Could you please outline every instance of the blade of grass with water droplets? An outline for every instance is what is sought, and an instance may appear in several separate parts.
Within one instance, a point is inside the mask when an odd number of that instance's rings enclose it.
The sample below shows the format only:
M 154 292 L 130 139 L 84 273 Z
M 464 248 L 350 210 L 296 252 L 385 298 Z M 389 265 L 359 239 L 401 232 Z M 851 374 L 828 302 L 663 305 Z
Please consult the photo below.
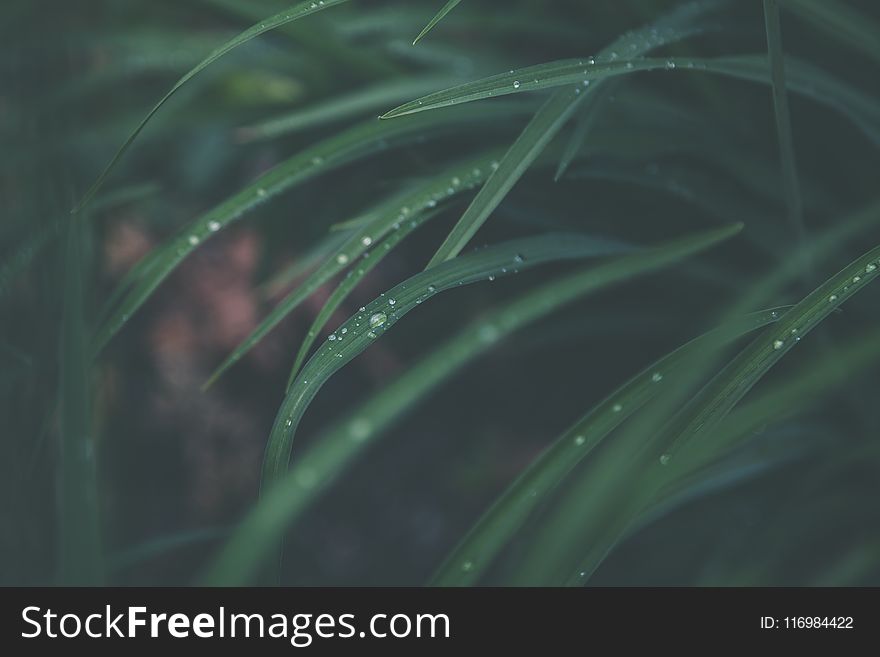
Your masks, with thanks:
M 689 58 L 685 57 L 643 58 L 605 62 L 598 62 L 585 68 L 583 59 L 558 61 L 517 70 L 431 94 L 391 110 L 380 118 L 387 119 L 499 96 L 609 79 L 618 76 L 656 70 L 714 73 L 741 79 L 768 84 L 771 80 L 765 55 L 742 55 L 716 58 Z M 848 117 L 876 142 L 880 142 L 880 102 L 839 81 L 822 70 L 791 57 L 786 57 L 786 82 L 791 90 L 831 107 Z M 512 84 L 518 80 L 523 80 L 519 86 Z
M 358 159 L 385 150 L 394 144 L 407 142 L 428 134 L 435 135 L 446 129 L 461 129 L 462 123 L 491 121 L 499 116 L 480 112 L 469 112 L 460 114 L 437 113 L 437 121 L 408 123 L 388 129 L 375 120 L 368 121 L 306 149 L 278 165 L 243 189 L 193 221 L 175 237 L 146 256 L 119 284 L 113 298 L 113 305 L 121 297 L 121 301 L 112 311 L 108 309 L 102 314 L 107 317 L 98 330 L 94 341 L 96 351 L 100 351 L 182 261 L 214 234 L 278 194 L 296 185 Z M 499 109 L 504 116 L 529 111 L 528 107 L 518 107 L 513 103 Z
M 415 45 L 423 38 L 449 13 L 462 1 L 460 0 L 449 0 L 437 13 L 429 22 L 414 40 L 412 45 Z
M 754 330 L 776 321 L 785 308 L 778 308 L 752 314 L 735 324 L 717 329 L 686 344 L 644 369 L 615 391 L 551 444 L 499 497 L 448 557 L 432 579 L 432 584 L 443 586 L 464 586 L 476 583 L 495 557 L 524 524 L 535 508 L 547 499 L 578 464 L 590 455 L 593 449 L 616 428 L 657 394 L 663 379 L 668 377 L 687 361 L 689 355 L 709 344 L 716 348 Z
M 331 278 L 348 267 L 350 263 L 363 254 L 375 242 L 394 230 L 394 225 L 404 221 L 412 221 L 420 214 L 436 207 L 440 201 L 472 188 L 484 180 L 497 154 L 493 151 L 450 168 L 421 186 L 404 201 L 394 198 L 393 204 L 376 214 L 374 219 L 344 241 L 338 252 L 324 262 L 301 284 L 287 295 L 254 330 L 224 361 L 206 382 L 205 387 L 210 386 L 230 367 L 238 361 L 295 308 Z
M 307 332 L 307 336 L 299 348 L 287 385 L 288 390 L 295 378 L 318 334 L 324 327 L 334 313 L 366 275 L 373 269 L 404 239 L 424 222 L 431 219 L 437 212 L 417 214 L 413 219 L 401 221 L 397 227 L 371 251 L 365 252 L 357 265 L 350 270 L 324 304 Z M 333 339 L 344 337 L 333 334 Z
M 301 457 L 297 458 L 277 486 L 265 494 L 214 560 L 201 581 L 214 585 L 244 584 L 280 541 L 285 531 L 361 452 L 382 435 L 382 431 L 466 364 L 510 334 L 542 318 L 582 296 L 668 265 L 715 244 L 730 235 L 719 230 L 677 240 L 628 255 L 621 255 L 608 262 L 563 277 L 540 287 L 477 321 L 440 347 L 347 416 L 326 430 Z M 601 240 L 596 245 L 598 253 L 612 254 L 631 247 Z
M 82 210 L 101 187 L 118 162 L 158 110 L 183 86 L 208 66 L 236 48 L 264 33 L 296 20 L 347 1 L 348 0 L 325 0 L 321 3 L 309 1 L 302 2 L 259 23 L 246 30 L 217 48 L 176 82 L 172 87 L 146 115 L 129 135 L 73 211 L 78 212 Z

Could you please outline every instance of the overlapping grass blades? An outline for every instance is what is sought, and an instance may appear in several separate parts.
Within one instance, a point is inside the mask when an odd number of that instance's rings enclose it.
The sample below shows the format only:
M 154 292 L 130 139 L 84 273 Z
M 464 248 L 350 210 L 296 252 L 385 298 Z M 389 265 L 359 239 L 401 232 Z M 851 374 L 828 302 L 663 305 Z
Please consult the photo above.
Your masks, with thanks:
M 428 266 L 453 258 L 460 252 L 575 111 L 578 105 L 589 95 L 599 93 L 599 85 L 589 86 L 590 80 L 582 76 L 572 88 L 556 91 L 531 121 L 501 160 L 498 170 L 493 173 L 434 255 Z M 619 51 L 625 51 L 634 57 L 654 49 L 682 39 L 699 30 L 691 24 L 702 14 L 718 5 L 714 0 L 686 4 L 655 24 L 624 35 L 603 50 L 593 62 L 613 61 L 619 57 Z M 533 78 L 515 77 L 508 82 L 514 90 L 528 84 L 540 85 L 537 75 Z M 434 94 L 403 106 L 421 108 L 426 99 L 438 97 Z M 399 108 L 379 117 L 386 119 L 408 113 Z M 468 100 L 477 99 L 472 94 L 469 98 L 466 92 Z
M 500 551 L 523 525 L 531 513 L 550 495 L 581 461 L 588 457 L 594 448 L 628 418 L 661 391 L 660 382 L 667 379 L 695 353 L 703 351 L 708 346 L 715 348 L 778 320 L 785 308 L 777 308 L 752 314 L 735 324 L 719 328 L 686 344 L 642 370 L 591 410 L 571 428 L 558 438 L 513 482 L 482 517 L 450 555 L 432 579 L 433 584 L 441 586 L 463 586 L 476 583 Z
M 378 212 L 371 213 L 371 220 L 349 236 L 342 244 L 334 256 L 326 260 L 302 283 L 287 295 L 217 369 L 205 385 L 211 385 L 217 378 L 250 350 L 287 315 L 321 286 L 367 252 L 374 243 L 396 230 L 406 222 L 414 222 L 419 215 L 432 209 L 440 202 L 474 187 L 481 182 L 496 163 L 497 152 L 492 151 L 449 168 L 441 174 L 428 180 L 402 200 L 396 197 L 381 206 Z
M 594 239 L 578 235 L 547 235 L 507 242 L 476 252 L 426 270 L 397 285 L 340 326 L 326 346 L 318 350 L 306 364 L 289 390 L 276 417 L 267 447 L 263 473 L 264 490 L 282 477 L 287 467 L 294 434 L 307 407 L 327 379 L 366 348 L 411 309 L 443 290 L 530 268 L 550 261 L 590 257 L 607 253 L 607 245 L 598 245 Z M 740 231 L 741 225 L 715 232 L 717 240 Z
M 144 117 L 129 135 L 73 211 L 78 213 L 85 207 L 101 187 L 118 162 L 153 117 L 166 102 L 189 81 L 214 62 L 233 50 L 262 34 L 299 19 L 347 1 L 348 0 L 325 0 L 319 3 L 306 0 L 251 27 L 217 48 L 176 82 L 171 88 Z
M 651 431 L 645 426 L 649 421 L 656 427 L 657 415 L 649 413 L 610 443 L 599 457 L 591 460 L 542 524 L 524 554 L 511 583 L 520 584 L 581 584 L 586 581 L 613 547 L 634 523 L 666 480 L 667 466 L 683 456 L 696 437 L 711 444 L 714 431 L 745 394 L 799 341 L 833 311 L 876 278 L 880 269 L 880 246 L 852 263 L 815 290 L 742 351 L 670 419 L 660 431 Z M 614 505 L 600 503 L 614 498 Z
M 157 287 L 198 247 L 228 225 L 282 192 L 353 161 L 386 150 L 394 145 L 421 138 L 424 134 L 437 135 L 454 126 L 458 129 L 472 121 L 479 123 L 489 121 L 502 115 L 509 116 L 529 110 L 525 105 L 510 104 L 498 108 L 502 114 L 471 112 L 460 114 L 438 113 L 435 121 L 415 122 L 388 127 L 374 120 L 359 124 L 300 152 L 275 167 L 232 196 L 191 222 L 173 238 L 147 255 L 119 284 L 109 304 L 114 307 L 96 333 L 95 346 L 99 352 L 143 304 Z
M 728 234 L 726 230 L 688 237 L 630 255 L 626 255 L 548 283 L 481 319 L 435 350 L 398 379 L 322 434 L 310 449 L 294 461 L 290 470 L 247 517 L 214 561 L 203 581 L 212 584 L 244 584 L 258 568 L 262 561 L 280 541 L 286 529 L 319 494 L 330 486 L 343 469 L 382 434 L 383 430 L 443 381 L 455 374 L 461 367 L 506 336 L 581 296 L 673 263 L 714 245 Z

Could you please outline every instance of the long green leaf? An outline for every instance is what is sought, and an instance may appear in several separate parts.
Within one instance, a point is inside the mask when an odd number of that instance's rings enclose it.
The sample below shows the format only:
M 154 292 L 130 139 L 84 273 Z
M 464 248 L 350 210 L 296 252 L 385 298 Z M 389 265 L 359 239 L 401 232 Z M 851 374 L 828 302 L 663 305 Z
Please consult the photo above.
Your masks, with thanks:
M 714 73 L 755 82 L 770 83 L 770 77 L 766 55 L 741 55 L 716 58 L 690 58 L 684 57 L 648 58 L 608 61 L 586 59 L 564 60 L 520 69 L 431 94 L 391 110 L 380 118 L 387 119 L 438 108 L 511 94 L 579 84 L 640 72 L 660 70 Z M 787 83 L 791 90 L 834 108 L 852 120 L 876 142 L 880 142 L 880 102 L 837 80 L 820 69 L 790 57 L 786 57 Z
M 433 29 L 439 22 L 461 2 L 461 0 L 449 0 L 429 22 L 414 40 L 412 45 L 415 45 Z
M 304 454 L 295 461 L 276 487 L 266 493 L 214 560 L 202 581 L 215 585 L 244 584 L 281 539 L 286 528 L 305 510 L 321 491 L 326 490 L 347 465 L 410 407 L 471 360 L 511 333 L 541 318 L 583 295 L 629 279 L 670 264 L 715 244 L 729 235 L 717 231 L 680 239 L 631 255 L 626 255 L 544 285 L 472 324 L 352 413 L 324 432 Z M 596 246 L 607 251 L 619 249 L 620 245 L 600 243 Z
M 73 212 L 81 211 L 101 187 L 108 176 L 121 158 L 158 110 L 183 86 L 207 67 L 231 51 L 262 34 L 299 19 L 347 1 L 348 0 L 324 0 L 320 3 L 306 0 L 262 21 L 241 33 L 217 48 L 176 82 L 171 88 L 146 115 L 129 135 L 76 207 Z

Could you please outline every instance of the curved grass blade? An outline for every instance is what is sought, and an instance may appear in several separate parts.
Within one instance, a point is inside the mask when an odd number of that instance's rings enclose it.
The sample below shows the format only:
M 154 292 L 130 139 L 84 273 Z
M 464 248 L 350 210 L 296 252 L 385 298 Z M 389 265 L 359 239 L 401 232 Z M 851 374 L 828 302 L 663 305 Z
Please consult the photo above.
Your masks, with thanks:
M 581 77 L 570 89 L 557 90 L 533 118 L 502 159 L 498 170 L 494 172 L 434 255 L 428 266 L 453 258 L 460 252 L 571 116 L 585 98 L 596 93 L 600 86 L 596 84 L 589 88 L 590 80 Z M 625 50 L 634 56 L 687 37 L 699 30 L 689 25 L 695 18 L 708 9 L 716 7 L 717 2 L 686 4 L 658 22 L 657 26 L 644 28 L 620 37 L 591 61 L 600 65 L 618 58 L 618 50 Z M 509 83 L 516 90 L 530 81 L 517 78 Z M 533 83 L 541 84 L 536 76 Z M 414 101 L 420 106 L 422 101 Z
M 460 0 L 449 0 L 430 21 L 413 41 L 414 46 L 424 37 L 449 13 L 462 1 Z
M 325 0 L 321 4 L 307 0 L 270 17 L 246 30 L 217 48 L 176 82 L 172 87 L 146 115 L 129 135 L 93 184 L 72 212 L 79 212 L 85 207 L 100 188 L 118 162 L 158 110 L 183 86 L 211 64 L 236 48 L 264 33 L 291 22 L 347 1 L 348 0 Z
M 147 255 L 120 283 L 114 296 L 114 301 L 122 297 L 122 302 L 111 313 L 105 312 L 108 319 L 103 322 L 95 336 L 95 351 L 100 351 L 178 265 L 199 246 L 222 229 L 278 194 L 296 185 L 348 163 L 427 134 L 434 134 L 469 121 L 483 122 L 518 113 L 529 111 L 528 107 L 510 104 L 500 108 L 501 115 L 482 112 L 469 112 L 461 114 L 437 113 L 437 120 L 429 122 L 410 122 L 388 131 L 384 125 L 374 120 L 367 121 L 301 152 L 278 165 L 243 189 L 193 221 L 166 244 Z
M 245 584 L 258 569 L 259 565 L 281 540 L 285 531 L 361 452 L 381 436 L 383 431 L 440 384 L 455 374 L 467 363 L 513 332 L 530 324 L 582 296 L 671 264 L 712 246 L 729 235 L 714 231 L 672 241 L 577 272 L 542 286 L 470 325 L 346 417 L 325 431 L 302 456 L 295 461 L 279 483 L 265 494 L 211 564 L 201 581 L 213 585 Z M 629 247 L 601 241 L 596 246 L 609 254 Z
M 608 61 L 576 59 L 559 61 L 520 69 L 431 94 L 389 111 L 380 118 L 387 119 L 499 96 L 597 81 L 644 71 L 687 71 L 714 73 L 756 82 L 769 83 L 770 78 L 766 57 L 761 55 L 742 55 L 720 58 L 690 58 L 686 57 L 648 58 Z M 837 80 L 823 70 L 790 57 L 786 57 L 786 81 L 791 90 L 831 107 L 848 117 L 876 142 L 880 142 L 880 111 L 876 100 Z
M 877 37 L 880 32 L 880 23 L 846 3 L 833 0 L 780 0 L 784 8 L 788 9 L 846 45 L 858 49 L 876 62 L 880 64 L 880 42 Z
M 288 390 L 295 378 L 318 334 L 322 330 L 333 314 L 365 276 L 373 269 L 406 237 L 423 223 L 431 219 L 437 212 L 419 214 L 412 220 L 401 222 L 400 226 L 378 244 L 374 250 L 363 253 L 360 264 L 350 270 L 324 304 L 310 327 L 306 338 L 302 343 L 296 357 L 287 385 Z M 337 339 L 334 333 L 333 339 Z
M 474 187 L 485 179 L 488 172 L 496 161 L 497 154 L 492 152 L 459 164 L 429 181 L 402 202 L 396 196 L 392 205 L 384 207 L 369 224 L 362 226 L 360 230 L 346 238 L 336 254 L 321 265 L 301 284 L 284 298 L 246 339 L 227 357 L 206 382 L 205 387 L 212 385 L 225 371 L 239 360 L 276 326 L 286 316 L 320 287 L 334 276 L 348 267 L 350 263 L 364 254 L 373 243 L 389 234 L 406 221 L 413 221 L 419 214 L 434 208 L 443 200 Z
M 763 4 L 771 75 L 771 86 L 774 103 L 774 110 L 782 171 L 784 194 L 790 223 L 799 242 L 803 244 L 807 240 L 803 214 L 803 206 L 797 172 L 786 83 L 785 66 L 778 5 L 777 0 L 763 0 Z M 804 268 L 808 266 L 809 262 L 804 262 Z
M 703 350 L 706 344 L 719 347 L 763 326 L 777 321 L 784 307 L 751 314 L 735 324 L 719 328 L 686 344 L 645 368 L 592 409 L 571 428 L 553 442 L 499 497 L 444 562 L 433 578 L 431 584 L 442 586 L 467 586 L 475 583 L 498 553 L 524 524 L 534 509 L 546 499 L 581 461 L 585 459 L 604 438 L 657 394 L 661 389 L 658 384 L 686 362 L 692 354 Z

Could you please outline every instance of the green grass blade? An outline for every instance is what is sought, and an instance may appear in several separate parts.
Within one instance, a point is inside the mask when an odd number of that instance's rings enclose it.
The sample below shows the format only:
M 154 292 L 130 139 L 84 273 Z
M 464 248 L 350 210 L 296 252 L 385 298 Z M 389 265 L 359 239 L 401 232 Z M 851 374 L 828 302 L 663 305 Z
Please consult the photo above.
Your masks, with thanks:
M 668 265 L 706 248 L 729 236 L 729 231 L 715 231 L 685 238 L 630 255 L 619 256 L 613 260 L 567 276 L 542 286 L 474 323 L 425 358 L 394 382 L 322 434 L 307 451 L 292 464 L 290 470 L 272 490 L 268 491 L 239 527 L 212 563 L 201 581 L 214 585 L 244 584 L 257 570 L 261 562 L 281 540 L 286 528 L 299 517 L 322 491 L 327 489 L 342 471 L 391 424 L 438 385 L 456 373 L 467 363 L 513 332 L 553 312 L 562 306 L 582 296 Z M 600 242 L 597 246 L 609 253 L 621 250 L 621 245 Z
M 442 201 L 474 187 L 485 179 L 498 154 L 492 152 L 459 164 L 428 181 L 403 201 L 395 197 L 390 205 L 385 205 L 372 221 L 346 239 L 337 252 L 323 263 L 301 284 L 287 295 L 254 330 L 224 361 L 215 371 L 206 383 L 206 387 L 212 385 L 226 370 L 237 362 L 294 309 L 320 287 L 366 252 L 372 244 L 399 228 L 403 222 L 413 221 L 421 214 L 434 208 Z
M 488 98 L 596 81 L 646 71 L 677 71 L 713 73 L 766 84 L 771 82 L 765 55 L 742 55 L 721 58 L 691 58 L 687 57 L 643 58 L 605 62 L 580 59 L 558 61 L 517 70 L 438 92 L 418 99 L 387 112 L 381 118 L 388 119 Z M 787 83 L 791 90 L 834 108 L 852 120 L 876 142 L 880 142 L 878 101 L 839 81 L 820 69 L 786 56 Z
M 790 224 L 801 245 L 807 240 L 803 214 L 803 207 L 798 178 L 787 93 L 784 56 L 782 44 L 778 0 L 764 0 L 763 5 L 771 75 L 771 85 L 783 178 L 784 193 Z M 805 268 L 810 263 L 804 262 Z
M 849 4 L 835 0 L 780 0 L 783 7 L 791 11 L 844 44 L 857 49 L 871 58 L 875 62 L 880 64 L 880 41 L 877 36 L 880 32 L 880 24 L 868 15 L 856 9 Z
M 62 585 L 100 585 L 104 575 L 97 483 L 97 469 L 91 411 L 91 371 L 84 309 L 85 301 L 84 218 L 78 214 L 68 225 L 68 244 L 65 263 L 64 306 L 61 335 L 60 450 L 58 461 L 58 583 Z
M 556 92 L 532 119 L 501 160 L 499 166 L 485 184 L 429 262 L 428 268 L 458 255 L 543 150 L 576 109 L 580 100 L 587 95 L 580 95 L 581 89 L 577 87 Z
M 677 370 L 693 353 L 703 350 L 706 343 L 716 347 L 775 321 L 785 309 L 779 308 L 752 314 L 734 325 L 717 329 L 686 344 L 642 370 L 590 411 L 570 429 L 554 441 L 504 492 L 480 519 L 445 561 L 433 578 L 432 584 L 443 586 L 464 586 L 476 583 L 492 560 L 523 525 L 534 509 L 543 503 L 576 466 L 590 454 L 592 450 L 616 428 L 657 394 L 661 388 L 658 384 Z
M 118 162 L 156 113 L 180 88 L 210 65 L 231 51 L 262 34 L 299 19 L 347 1 L 348 0 L 325 0 L 321 4 L 307 0 L 270 17 L 246 30 L 217 48 L 176 82 L 171 88 L 147 114 L 127 137 L 116 153 L 75 208 L 74 212 L 81 211 L 101 187 Z
M 449 0 L 437 13 L 430 21 L 413 41 L 413 45 L 415 45 L 424 37 L 448 14 L 462 1 L 460 0 Z
M 237 193 L 194 220 L 167 243 L 148 254 L 120 284 L 113 298 L 123 300 L 110 312 L 104 312 L 107 317 L 96 333 L 95 348 L 99 352 L 125 324 L 167 277 L 197 248 L 222 229 L 272 198 L 294 186 L 360 158 L 384 151 L 393 145 L 418 139 L 427 132 L 434 135 L 453 127 L 461 129 L 461 123 L 491 121 L 499 116 L 521 113 L 529 109 L 510 104 L 500 109 L 502 115 L 480 112 L 470 112 L 459 114 L 437 113 L 437 120 L 428 122 L 411 122 L 388 131 L 384 125 L 374 120 L 367 121 L 302 151 L 273 168 Z
M 364 253 L 358 265 L 351 269 L 324 304 L 310 327 L 306 338 L 302 343 L 297 353 L 287 386 L 288 390 L 292 384 L 319 332 L 323 329 L 334 313 L 365 276 L 373 269 L 406 237 L 423 223 L 431 218 L 436 213 L 419 213 L 411 220 L 401 222 L 398 228 L 385 238 L 373 250 Z

